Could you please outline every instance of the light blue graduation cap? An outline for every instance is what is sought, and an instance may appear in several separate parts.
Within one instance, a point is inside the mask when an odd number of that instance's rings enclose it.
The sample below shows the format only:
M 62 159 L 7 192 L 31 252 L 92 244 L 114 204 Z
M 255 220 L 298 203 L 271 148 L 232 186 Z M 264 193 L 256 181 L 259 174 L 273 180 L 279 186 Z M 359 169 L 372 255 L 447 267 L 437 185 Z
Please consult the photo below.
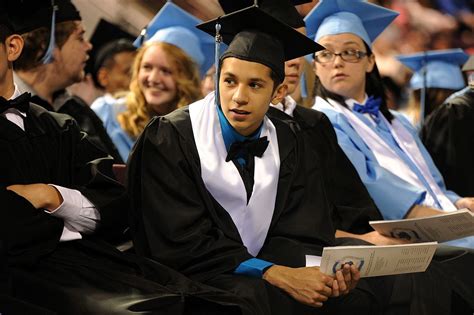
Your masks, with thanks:
M 456 90 L 463 88 L 465 84 L 460 66 L 467 61 L 469 57 L 463 50 L 459 49 L 454 49 L 430 51 L 408 55 L 400 55 L 396 58 L 415 73 L 410 80 L 410 88 L 414 90 L 425 88 L 440 88 Z
M 421 89 L 420 98 L 420 126 L 422 125 L 425 116 L 426 88 L 440 88 L 456 90 L 463 88 L 465 85 L 460 66 L 468 59 L 468 55 L 459 49 L 440 50 L 434 51 L 427 51 L 420 53 L 408 55 L 400 55 L 395 57 L 406 66 L 415 72 L 410 81 L 410 88 L 414 90 Z
M 134 45 L 139 48 L 144 42 L 151 41 L 159 41 L 168 43 L 176 46 L 180 48 L 194 60 L 199 67 L 201 76 L 204 76 L 207 70 L 212 66 L 214 58 L 214 41 L 205 33 L 194 26 L 203 22 L 171 2 L 169 0 L 142 31 L 139 37 L 135 40 Z
M 322 37 L 328 35 L 335 35 L 345 33 L 351 33 L 358 36 L 370 47 L 378 35 L 398 16 L 398 12 L 361 0 L 321 0 L 305 18 L 306 28 L 308 37 L 313 38 L 316 42 Z

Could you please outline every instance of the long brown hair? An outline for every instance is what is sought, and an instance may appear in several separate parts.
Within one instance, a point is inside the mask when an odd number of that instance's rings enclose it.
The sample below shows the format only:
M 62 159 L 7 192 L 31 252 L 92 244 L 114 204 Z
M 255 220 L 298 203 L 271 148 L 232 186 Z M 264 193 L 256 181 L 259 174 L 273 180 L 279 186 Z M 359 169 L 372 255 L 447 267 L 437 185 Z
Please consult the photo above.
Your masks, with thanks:
M 151 46 L 158 46 L 162 48 L 176 68 L 176 72 L 172 74 L 176 84 L 177 92 L 174 109 L 188 105 L 202 97 L 200 89 L 200 80 L 198 68 L 193 60 L 177 46 L 163 42 L 152 42 L 146 44 L 139 49 L 134 61 L 130 86 L 130 91 L 126 97 L 126 103 L 127 109 L 125 112 L 118 114 L 117 119 L 121 127 L 130 135 L 135 138 L 138 137 L 154 114 L 148 109 L 145 97 L 139 86 L 138 77 L 142 60 L 145 53 Z

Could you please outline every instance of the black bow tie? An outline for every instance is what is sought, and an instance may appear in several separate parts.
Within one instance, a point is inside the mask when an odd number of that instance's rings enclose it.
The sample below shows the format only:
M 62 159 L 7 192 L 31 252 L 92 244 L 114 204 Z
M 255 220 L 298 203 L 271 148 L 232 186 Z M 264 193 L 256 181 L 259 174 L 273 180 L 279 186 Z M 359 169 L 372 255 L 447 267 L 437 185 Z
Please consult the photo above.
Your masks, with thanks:
M 269 142 L 266 136 L 253 140 L 246 140 L 242 142 L 234 142 L 229 149 L 228 154 L 226 158 L 226 162 L 233 160 L 233 159 L 242 157 L 248 162 L 250 158 L 256 156 L 261 158 L 263 154 L 268 146 Z
M 4 98 L 0 96 L 0 113 L 4 113 L 5 111 L 9 109 L 14 108 L 20 111 L 21 112 L 25 113 L 28 111 L 30 103 L 29 103 L 31 96 L 29 93 L 24 93 L 18 97 L 11 100 L 7 100 Z

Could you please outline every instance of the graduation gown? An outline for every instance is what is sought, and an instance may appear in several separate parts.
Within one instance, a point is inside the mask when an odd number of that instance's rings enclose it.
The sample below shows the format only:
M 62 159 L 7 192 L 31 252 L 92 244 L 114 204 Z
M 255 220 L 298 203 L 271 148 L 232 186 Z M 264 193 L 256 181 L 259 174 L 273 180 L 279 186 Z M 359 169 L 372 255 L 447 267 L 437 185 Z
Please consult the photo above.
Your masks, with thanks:
M 195 142 L 188 108 L 181 108 L 166 116 L 152 119 L 133 149 L 129 163 L 128 183 L 133 206 L 132 232 L 137 253 L 164 263 L 192 278 L 238 294 L 245 298 L 253 314 L 302 314 L 314 312 L 327 313 L 352 310 L 361 313 L 368 313 L 376 298 L 369 286 L 363 284 L 347 296 L 331 300 L 320 310 L 310 309 L 292 300 L 285 293 L 262 280 L 233 274 L 234 270 L 243 262 L 253 257 L 248 252 L 230 215 L 213 197 L 206 187 L 201 177 L 200 160 Z M 277 131 L 280 160 L 279 179 L 275 206 L 269 230 L 263 246 L 256 257 L 278 264 L 293 267 L 305 266 L 305 254 L 321 255 L 322 247 L 335 244 L 335 231 L 331 217 L 330 205 L 325 188 L 322 163 L 309 163 L 311 156 L 291 123 L 269 116 Z M 205 100 L 199 101 L 198 106 L 214 106 Z
M 445 103 L 436 109 L 426 120 L 421 132 L 421 137 L 423 142 L 443 176 L 448 188 L 456 192 L 462 196 L 474 196 L 474 130 L 473 126 L 474 120 L 474 89 L 468 87 L 448 99 Z
M 337 142 L 335 131 L 326 115 L 321 112 L 300 106 L 296 106 L 291 117 L 273 107 L 269 108 L 268 115 L 278 117 L 287 121 L 293 121 L 297 124 L 296 128 L 300 131 L 299 135 L 303 137 L 312 155 L 308 155 L 308 168 L 313 164 L 319 164 L 324 174 L 324 178 L 326 190 L 331 207 L 333 224 L 336 229 L 358 234 L 363 233 L 371 229 L 368 223 L 369 218 L 378 217 L 382 217 L 374 202 L 368 193 L 357 172 L 352 164 L 340 147 Z
M 229 312 L 237 311 L 230 295 L 195 283 L 167 267 L 132 255 L 122 253 L 103 241 L 121 240 L 127 225 L 128 200 L 124 188 L 113 179 L 111 164 L 113 160 L 90 142 L 85 134 L 81 132 L 73 119 L 65 115 L 47 111 L 32 103 L 24 121 L 25 131 L 3 117 L 0 117 L 0 172 L 1 176 L 0 197 L 1 210 L 0 227 L 0 268 L 0 312 L 11 313 L 57 312 L 71 314 L 123 314 L 141 311 L 167 314 Z M 28 184 L 32 183 L 51 183 L 78 190 L 95 205 L 100 213 L 101 221 L 95 236 L 82 235 L 84 239 L 59 243 L 63 228 L 63 221 L 35 208 L 24 198 L 4 188 L 12 184 Z
M 32 102 L 41 106 L 50 111 L 56 111 L 60 113 L 66 114 L 74 118 L 82 131 L 87 133 L 91 141 L 98 145 L 102 150 L 111 155 L 118 164 L 124 163 L 127 160 L 122 158 L 115 145 L 107 133 L 101 120 L 89 106 L 79 97 L 71 95 L 65 91 L 60 91 L 54 102 L 62 105 L 56 110 L 55 110 L 51 104 L 37 96 L 32 97 Z

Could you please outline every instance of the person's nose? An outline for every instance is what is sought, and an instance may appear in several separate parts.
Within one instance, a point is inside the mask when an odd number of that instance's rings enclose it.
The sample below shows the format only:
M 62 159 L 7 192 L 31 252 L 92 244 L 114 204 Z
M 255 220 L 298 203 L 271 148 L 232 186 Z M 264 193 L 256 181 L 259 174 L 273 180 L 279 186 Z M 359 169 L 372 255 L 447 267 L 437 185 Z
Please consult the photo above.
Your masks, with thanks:
M 340 67 L 344 65 L 344 61 L 341 56 L 341 55 L 337 54 L 339 55 L 335 55 L 333 61 L 333 65 L 336 67 Z
M 296 68 L 294 69 L 299 70 L 301 66 L 302 62 L 302 58 L 300 57 L 292 59 L 288 61 L 287 62 L 287 66 L 289 67 Z
M 248 94 L 248 87 L 243 84 L 239 84 L 236 89 L 233 95 L 232 100 L 234 102 L 238 104 L 239 105 L 243 105 L 247 104 L 249 99 Z

